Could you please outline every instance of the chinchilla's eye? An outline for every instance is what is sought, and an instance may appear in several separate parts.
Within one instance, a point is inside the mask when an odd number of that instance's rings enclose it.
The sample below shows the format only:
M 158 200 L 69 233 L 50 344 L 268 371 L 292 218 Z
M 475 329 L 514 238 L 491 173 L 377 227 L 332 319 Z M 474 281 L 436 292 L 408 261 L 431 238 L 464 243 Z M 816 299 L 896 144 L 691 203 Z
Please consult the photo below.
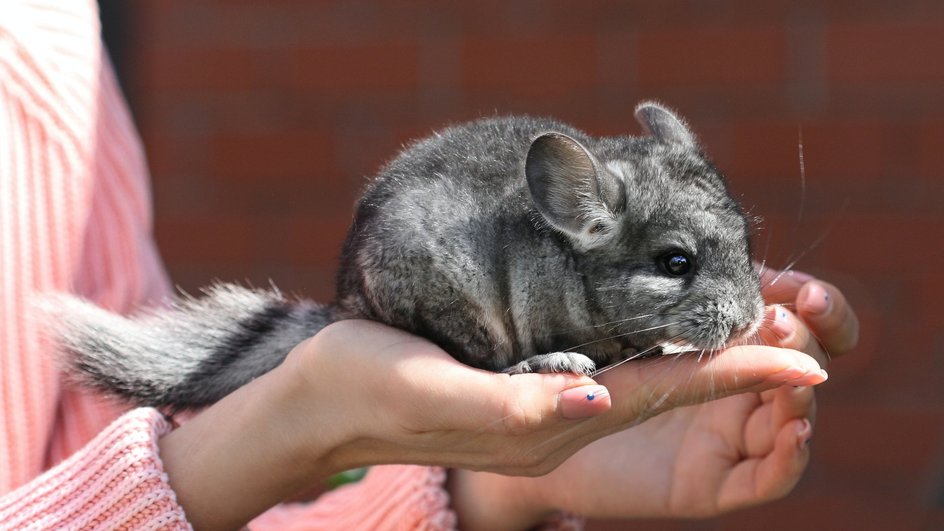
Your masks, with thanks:
M 665 273 L 674 276 L 683 276 L 687 274 L 691 271 L 693 264 L 693 260 L 686 254 L 679 251 L 672 251 L 662 256 L 659 261 L 660 266 Z

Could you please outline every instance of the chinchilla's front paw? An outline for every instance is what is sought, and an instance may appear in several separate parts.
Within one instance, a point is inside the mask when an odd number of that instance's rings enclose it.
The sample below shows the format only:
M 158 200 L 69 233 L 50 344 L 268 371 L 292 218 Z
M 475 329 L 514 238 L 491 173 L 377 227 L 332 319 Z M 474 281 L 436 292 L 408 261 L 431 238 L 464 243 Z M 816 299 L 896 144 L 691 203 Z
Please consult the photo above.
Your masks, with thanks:
M 535 372 L 540 373 L 549 373 L 570 372 L 578 374 L 590 375 L 595 369 L 595 363 L 585 355 L 573 352 L 555 352 L 531 357 L 504 370 L 503 373 L 514 374 L 519 374 Z

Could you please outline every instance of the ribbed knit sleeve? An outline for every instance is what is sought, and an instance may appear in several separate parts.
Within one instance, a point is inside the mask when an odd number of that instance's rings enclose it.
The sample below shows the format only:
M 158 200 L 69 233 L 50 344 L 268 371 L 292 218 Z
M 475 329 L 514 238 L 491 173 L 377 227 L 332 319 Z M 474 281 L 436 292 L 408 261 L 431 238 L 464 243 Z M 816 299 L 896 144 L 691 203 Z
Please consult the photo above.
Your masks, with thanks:
M 171 430 L 170 426 L 156 410 L 144 408 L 131 411 L 111 424 L 77 453 L 19 489 L 0 498 L 0 529 L 191 529 L 169 485 L 157 455 L 157 438 Z
M 153 410 L 137 410 L 116 421 L 120 411 L 115 405 L 64 386 L 43 332 L 44 322 L 33 318 L 30 309 L 39 294 L 55 291 L 77 292 L 115 311 L 127 311 L 144 302 L 166 295 L 168 286 L 150 235 L 150 213 L 144 156 L 101 46 L 95 2 L 23 1 L 0 0 L 0 529 L 69 529 L 132 526 L 144 528 L 186 527 L 183 514 L 163 476 L 156 449 L 157 437 L 169 428 Z

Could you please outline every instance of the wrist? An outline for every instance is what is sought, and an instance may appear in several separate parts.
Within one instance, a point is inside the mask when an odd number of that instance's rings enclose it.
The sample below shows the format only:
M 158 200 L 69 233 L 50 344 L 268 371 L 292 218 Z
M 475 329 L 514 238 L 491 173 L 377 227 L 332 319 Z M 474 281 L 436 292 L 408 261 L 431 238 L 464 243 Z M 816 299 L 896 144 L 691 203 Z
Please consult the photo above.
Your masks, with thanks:
M 173 489 L 188 518 L 197 529 L 216 529 L 239 528 L 252 518 L 317 481 L 337 471 L 330 463 L 334 447 L 343 437 L 336 433 L 306 438 L 309 432 L 331 432 L 329 421 L 318 417 L 326 408 L 321 404 L 302 410 L 297 379 L 280 368 L 256 379 L 195 416 L 159 441 L 161 458 Z

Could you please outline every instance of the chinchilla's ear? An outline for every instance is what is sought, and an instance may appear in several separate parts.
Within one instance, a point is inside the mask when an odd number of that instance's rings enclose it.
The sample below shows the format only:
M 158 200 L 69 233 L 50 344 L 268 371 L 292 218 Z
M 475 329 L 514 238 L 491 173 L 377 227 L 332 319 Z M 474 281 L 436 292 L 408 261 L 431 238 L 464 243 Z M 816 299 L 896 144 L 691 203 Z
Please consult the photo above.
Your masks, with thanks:
M 674 112 L 655 102 L 647 101 L 639 104 L 636 108 L 634 113 L 637 120 L 649 134 L 653 136 L 663 143 L 674 144 L 695 148 L 697 144 L 695 137 L 683 120 L 678 117 Z
M 625 206 L 625 192 L 623 180 L 606 170 L 580 142 L 564 134 L 552 132 L 540 135 L 533 140 L 527 155 L 525 170 L 528 186 L 535 205 L 540 213 L 551 226 L 569 236 L 583 249 L 593 248 L 606 242 Z

